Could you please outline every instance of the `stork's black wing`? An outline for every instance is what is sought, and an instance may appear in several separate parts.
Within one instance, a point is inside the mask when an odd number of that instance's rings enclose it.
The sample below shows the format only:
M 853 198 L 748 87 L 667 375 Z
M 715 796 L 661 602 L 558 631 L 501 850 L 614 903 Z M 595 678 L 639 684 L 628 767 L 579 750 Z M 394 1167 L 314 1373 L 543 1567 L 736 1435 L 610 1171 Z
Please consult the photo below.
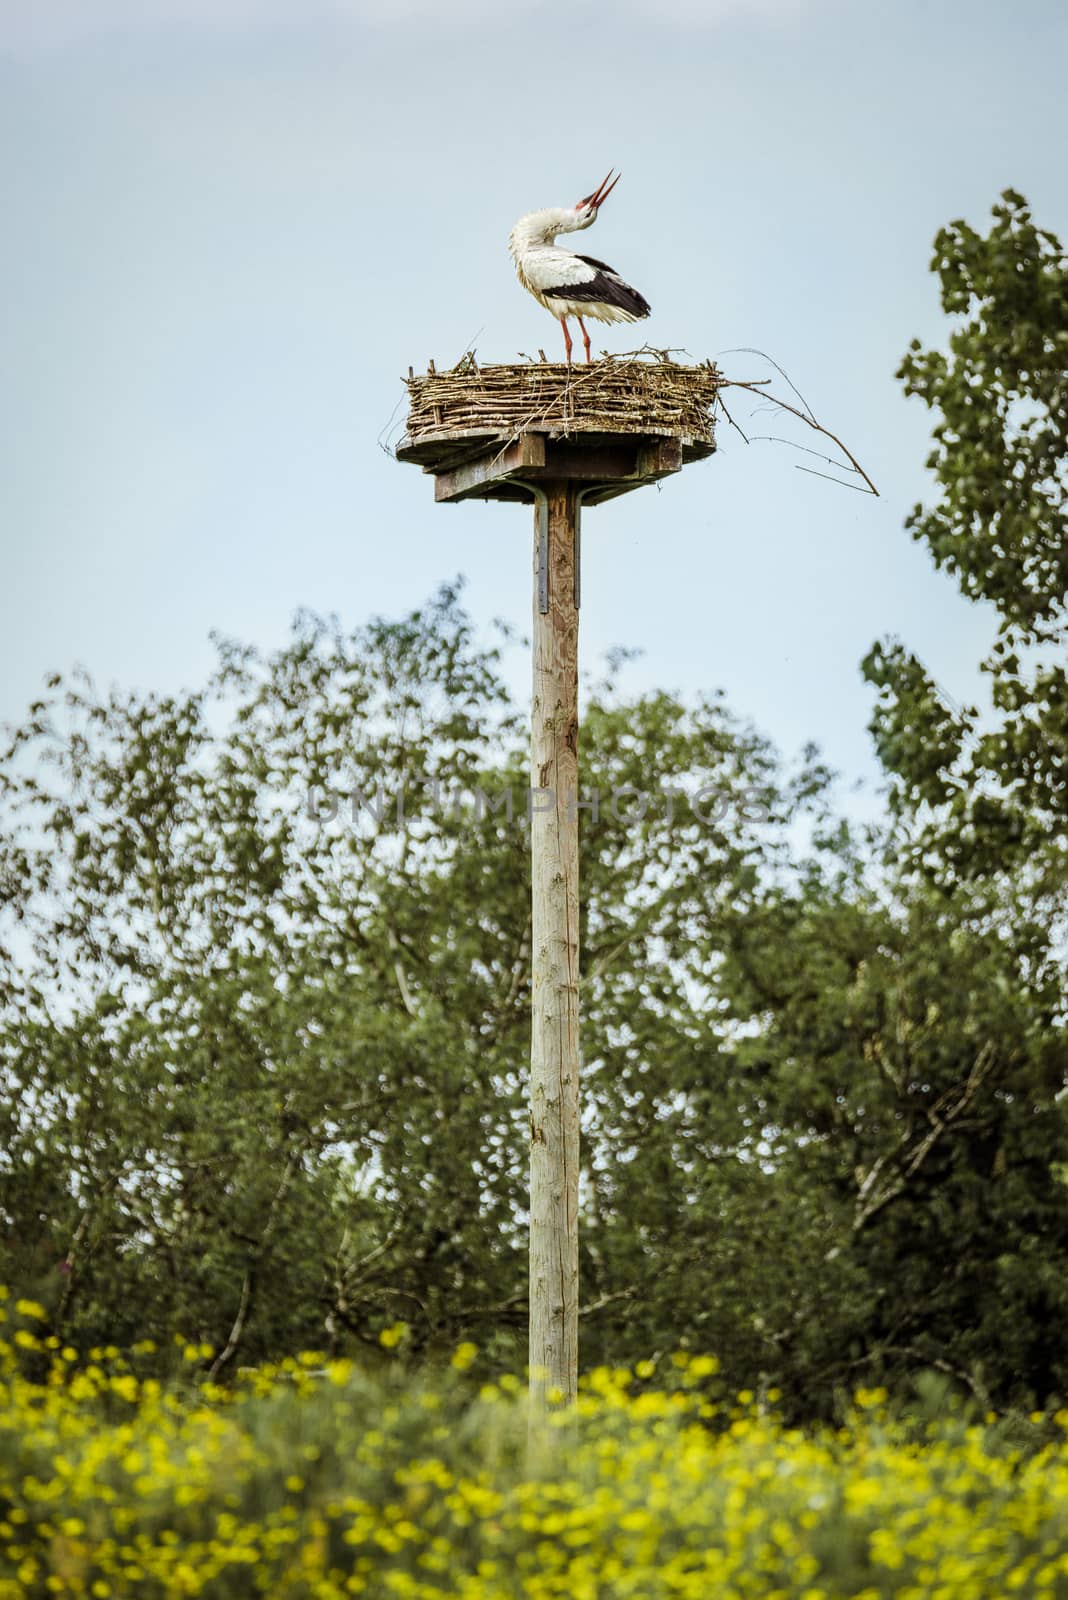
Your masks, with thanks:
M 625 281 L 611 266 L 599 260 L 575 253 L 577 258 L 593 269 L 593 277 L 578 282 L 547 289 L 542 292 L 548 298 L 558 297 L 565 299 L 605 303 L 617 307 L 637 320 L 650 314 L 651 307 L 642 295 Z

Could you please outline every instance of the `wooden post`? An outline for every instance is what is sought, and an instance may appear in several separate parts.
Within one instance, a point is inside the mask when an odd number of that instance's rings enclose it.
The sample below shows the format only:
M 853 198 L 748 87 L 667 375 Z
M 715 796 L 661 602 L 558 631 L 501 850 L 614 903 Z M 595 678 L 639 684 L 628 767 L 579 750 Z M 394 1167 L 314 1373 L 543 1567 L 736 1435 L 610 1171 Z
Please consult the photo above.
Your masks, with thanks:
M 532 975 L 529 1351 L 532 1396 L 540 1402 L 551 1388 L 569 1404 L 576 1396 L 578 1361 L 579 1000 L 577 605 L 576 572 L 578 506 L 574 487 L 565 481 L 545 483 L 535 517 L 531 771 Z

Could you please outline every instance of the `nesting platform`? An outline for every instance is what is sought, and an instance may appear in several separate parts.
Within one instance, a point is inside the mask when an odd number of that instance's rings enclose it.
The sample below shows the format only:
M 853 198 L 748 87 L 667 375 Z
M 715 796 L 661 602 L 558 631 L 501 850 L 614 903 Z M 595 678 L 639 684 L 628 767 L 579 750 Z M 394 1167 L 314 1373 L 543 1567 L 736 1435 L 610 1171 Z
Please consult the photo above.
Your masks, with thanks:
M 480 367 L 471 355 L 450 371 L 408 376 L 409 408 L 406 433 L 396 450 L 397 460 L 417 464 L 435 478 L 435 500 L 449 503 L 471 498 L 517 501 L 536 500 L 539 485 L 566 482 L 580 492 L 582 503 L 591 506 L 662 478 L 715 451 L 714 407 L 723 378 L 713 363 L 691 366 L 644 354 L 603 358 L 589 365 L 537 362 Z

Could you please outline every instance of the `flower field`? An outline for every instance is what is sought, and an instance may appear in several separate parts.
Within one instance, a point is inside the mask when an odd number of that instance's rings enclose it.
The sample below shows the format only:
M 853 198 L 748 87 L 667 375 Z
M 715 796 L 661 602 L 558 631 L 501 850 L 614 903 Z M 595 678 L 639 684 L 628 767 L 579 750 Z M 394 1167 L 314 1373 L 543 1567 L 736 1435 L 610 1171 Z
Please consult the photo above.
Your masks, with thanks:
M 0 1343 L 0 1600 L 40 1596 L 240 1596 L 494 1600 L 564 1596 L 572 1600 L 741 1600 L 884 1600 L 981 1600 L 1068 1595 L 1068 1414 L 1035 1421 L 1035 1444 L 1010 1448 L 1005 1430 L 951 1416 L 924 1424 L 890 1419 L 882 1391 L 860 1391 L 842 1428 L 791 1430 L 775 1413 L 776 1396 L 720 1395 L 713 1358 L 679 1355 L 661 1364 L 588 1374 L 577 1408 L 529 1431 L 518 1378 L 472 1382 L 473 1346 L 461 1345 L 445 1372 L 419 1375 L 395 1365 L 378 1374 L 315 1354 L 239 1375 L 226 1391 L 203 1378 L 207 1349 L 183 1345 L 186 1378 L 167 1383 L 140 1374 L 153 1350 L 76 1352 L 47 1336 L 40 1306 L 7 1299 Z

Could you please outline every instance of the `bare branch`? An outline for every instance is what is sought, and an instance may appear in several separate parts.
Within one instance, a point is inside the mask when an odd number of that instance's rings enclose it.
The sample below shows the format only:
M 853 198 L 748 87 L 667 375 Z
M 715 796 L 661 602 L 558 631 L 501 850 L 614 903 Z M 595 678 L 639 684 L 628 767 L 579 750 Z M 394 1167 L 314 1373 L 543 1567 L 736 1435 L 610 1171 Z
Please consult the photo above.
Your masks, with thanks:
M 524 1289 L 495 1304 L 465 1309 L 459 1316 L 464 1320 L 493 1316 L 499 1316 L 522 1307 L 526 1307 L 528 1303 L 528 1291 Z
M 578 1316 L 583 1317 L 592 1315 L 609 1305 L 635 1298 L 637 1291 L 633 1288 L 605 1294 L 594 1301 L 579 1307 Z
M 225 1347 L 214 1360 L 208 1375 L 214 1379 L 222 1368 L 232 1357 L 241 1342 L 251 1300 L 253 1268 L 249 1267 L 244 1274 L 241 1291 L 238 1310 Z
M 390 925 L 387 929 L 388 942 L 394 957 L 393 969 L 401 999 L 406 1013 L 411 1017 L 417 1017 L 419 1013 L 418 1008 L 412 996 L 402 958 L 403 948 L 399 939 L 393 928 Z
M 909 1181 L 921 1168 L 944 1133 L 971 1105 L 996 1064 L 996 1052 L 992 1043 L 988 1042 L 977 1053 L 965 1081 L 944 1092 L 926 1111 L 929 1127 L 923 1138 L 910 1149 L 913 1134 L 911 1128 L 904 1133 L 895 1149 L 878 1158 L 859 1185 L 852 1231 L 857 1234 L 881 1211 L 906 1190 Z M 898 1167 L 897 1175 L 881 1191 L 876 1192 L 878 1181 L 885 1169 L 892 1164 Z
M 238 1310 L 225 1347 L 214 1359 L 208 1375 L 214 1380 L 239 1347 L 246 1325 L 251 1304 L 255 1273 L 277 1221 L 282 1203 L 301 1163 L 310 1138 L 306 1138 L 289 1153 L 280 1181 L 268 1209 L 268 1214 L 259 1240 L 252 1243 L 240 1293 Z
M 357 1261 L 340 1267 L 346 1291 L 356 1288 L 366 1277 L 365 1269 L 389 1251 L 403 1230 L 405 1220 L 403 1216 L 388 1232 L 383 1240 Z
M 785 381 L 801 403 L 807 416 L 805 420 L 810 420 L 815 425 L 815 416 L 807 401 L 782 367 L 764 351 L 750 347 L 736 347 L 735 349 L 722 352 L 720 354 L 744 353 L 753 354 L 770 363 Z M 761 380 L 766 383 L 771 380 Z
M 749 438 L 744 432 L 734 418 L 720 395 L 718 398 L 718 402 L 729 424 L 739 433 L 743 440 L 747 445 L 751 442 Z
M 859 485 L 854 485 L 827 474 L 800 465 L 795 463 L 795 470 L 799 470 L 824 479 L 863 494 L 870 492 Z
M 830 465 L 839 465 L 834 458 L 826 455 L 819 451 L 801 445 L 795 441 L 779 436 L 768 435 L 764 436 L 752 436 L 748 442 L 778 442 L 801 452 L 810 454 Z
M 777 396 L 766 393 L 763 388 L 764 381 L 724 379 L 723 387 L 734 387 L 746 390 L 771 403 L 778 408 L 796 417 L 815 431 L 828 438 L 838 447 L 855 473 L 859 475 L 867 486 L 867 491 L 877 497 L 879 493 L 874 484 L 852 453 L 839 437 L 819 422 L 807 407 L 807 402 L 798 395 L 806 409 L 802 410 Z M 718 402 L 731 422 L 720 395 Z M 791 388 L 798 392 L 787 377 Z M 828 476 L 817 473 L 813 475 Z
M 944 1358 L 933 1355 L 914 1345 L 899 1346 L 890 1344 L 879 1347 L 872 1353 L 873 1357 L 886 1354 L 906 1356 L 955 1379 L 967 1388 L 985 1413 L 992 1409 L 992 1400 L 989 1392 L 978 1376 Z

